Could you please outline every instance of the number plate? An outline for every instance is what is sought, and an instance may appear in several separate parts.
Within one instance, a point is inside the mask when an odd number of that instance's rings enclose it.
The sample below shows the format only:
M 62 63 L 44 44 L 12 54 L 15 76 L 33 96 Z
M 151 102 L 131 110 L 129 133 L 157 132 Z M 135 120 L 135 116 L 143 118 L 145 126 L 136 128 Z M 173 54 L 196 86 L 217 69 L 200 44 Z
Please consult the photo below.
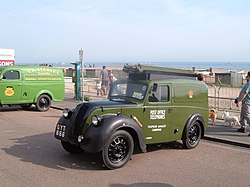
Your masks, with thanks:
M 57 124 L 56 129 L 55 135 L 59 137 L 60 137 L 64 138 L 66 133 L 66 126 L 64 125 Z

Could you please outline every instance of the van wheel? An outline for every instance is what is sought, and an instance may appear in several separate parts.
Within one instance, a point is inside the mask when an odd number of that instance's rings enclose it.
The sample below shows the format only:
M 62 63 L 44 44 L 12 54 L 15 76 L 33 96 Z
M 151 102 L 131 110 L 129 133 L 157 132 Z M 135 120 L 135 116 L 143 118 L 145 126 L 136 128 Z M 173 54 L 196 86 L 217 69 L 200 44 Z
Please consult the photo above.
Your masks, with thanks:
M 75 154 L 83 152 L 83 150 L 78 146 L 76 146 L 68 142 L 62 141 L 61 142 L 62 146 L 66 151 L 70 153 Z
M 106 167 L 110 169 L 116 169 L 121 167 L 125 165 L 130 159 L 134 149 L 134 144 L 133 139 L 129 133 L 123 130 L 119 130 L 112 134 L 112 135 L 104 147 L 102 153 L 102 159 Z
M 195 121 L 189 125 L 186 126 L 184 132 L 182 140 L 183 144 L 185 148 L 190 149 L 194 148 L 198 145 L 201 138 L 201 126 L 199 122 Z
M 38 99 L 36 105 L 37 110 L 43 112 L 44 112 L 50 109 L 51 104 L 51 100 L 49 96 L 47 95 L 41 95 Z

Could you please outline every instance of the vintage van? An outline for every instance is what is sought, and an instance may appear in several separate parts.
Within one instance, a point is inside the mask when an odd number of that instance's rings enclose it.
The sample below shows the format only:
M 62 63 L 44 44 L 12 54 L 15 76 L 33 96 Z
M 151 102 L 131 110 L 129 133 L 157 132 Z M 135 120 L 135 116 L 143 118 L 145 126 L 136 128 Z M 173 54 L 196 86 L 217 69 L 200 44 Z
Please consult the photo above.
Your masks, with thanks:
M 136 65 L 132 66 L 127 65 L 122 69 L 128 73 L 128 78 L 115 81 L 112 85 L 107 100 L 84 102 L 78 105 L 73 109 L 65 109 L 55 128 L 55 138 L 60 140 L 63 148 L 70 153 L 79 153 L 83 151 L 94 153 L 101 153 L 102 160 L 105 166 L 110 169 L 122 168 L 130 159 L 136 147 L 143 152 L 147 152 L 147 145 L 182 140 L 184 148 L 192 149 L 196 147 L 208 126 L 208 87 L 204 82 L 196 80 L 197 75 L 187 70 L 178 70 L 167 68 Z
M 51 105 L 51 101 L 60 101 L 64 100 L 65 86 L 64 80 L 63 73 L 61 69 L 51 67 L 43 66 L 10 66 L 6 67 L 0 67 L 0 106 L 5 105 L 19 105 L 25 108 L 29 108 L 34 103 L 38 111 L 48 111 Z

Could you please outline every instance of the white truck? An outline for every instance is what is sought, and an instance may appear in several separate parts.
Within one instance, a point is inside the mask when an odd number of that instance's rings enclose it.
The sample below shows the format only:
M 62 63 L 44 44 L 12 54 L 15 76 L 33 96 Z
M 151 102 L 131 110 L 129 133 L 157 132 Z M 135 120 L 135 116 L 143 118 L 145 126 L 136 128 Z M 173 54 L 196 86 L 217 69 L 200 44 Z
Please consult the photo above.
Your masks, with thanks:
M 0 66 L 14 66 L 15 58 L 15 50 L 13 49 L 1 49 L 0 47 Z

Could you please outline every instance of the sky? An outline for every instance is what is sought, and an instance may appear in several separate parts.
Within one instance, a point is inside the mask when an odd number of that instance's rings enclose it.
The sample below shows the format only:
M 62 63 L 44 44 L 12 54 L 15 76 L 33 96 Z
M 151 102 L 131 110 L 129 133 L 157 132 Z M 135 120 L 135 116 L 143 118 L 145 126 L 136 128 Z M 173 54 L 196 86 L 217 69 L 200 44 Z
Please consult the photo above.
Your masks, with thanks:
M 35 63 L 70 63 L 79 60 L 79 49 L 83 48 L 84 54 L 83 62 L 87 63 L 104 62 L 119 62 L 123 63 L 138 62 L 178 62 L 182 63 L 189 62 L 250 62 L 250 0 L 244 0 L 131 0 L 21 0 L 0 0 L 0 48 L 15 49 L 16 64 Z

